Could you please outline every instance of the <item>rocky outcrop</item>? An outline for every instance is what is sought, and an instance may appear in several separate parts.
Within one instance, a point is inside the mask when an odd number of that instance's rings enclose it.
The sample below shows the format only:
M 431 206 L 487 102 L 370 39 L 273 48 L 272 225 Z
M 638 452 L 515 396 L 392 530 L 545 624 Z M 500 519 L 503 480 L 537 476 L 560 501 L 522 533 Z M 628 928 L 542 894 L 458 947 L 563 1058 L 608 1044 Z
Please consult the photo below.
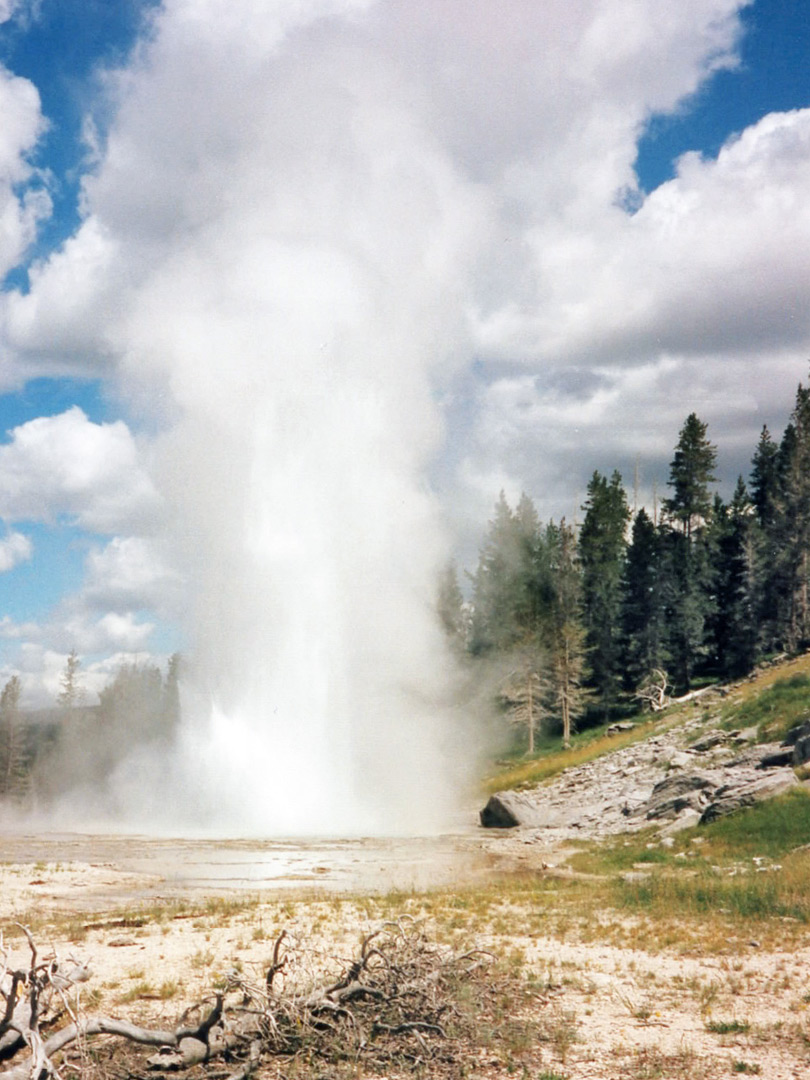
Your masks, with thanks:
M 736 781 L 722 787 L 713 793 L 712 800 L 703 811 L 700 820 L 700 824 L 705 824 L 723 816 L 734 813 L 781 794 L 799 783 L 791 767 L 778 767 L 762 773 L 755 779 L 739 777 Z
M 643 815 L 646 820 L 673 819 L 686 809 L 691 809 L 702 812 L 709 800 L 707 793 L 717 786 L 717 776 L 704 773 L 690 773 L 688 774 L 671 774 L 655 784 L 649 798 L 634 812 L 638 815 Z
M 741 746 L 747 733 L 710 731 L 693 738 L 700 721 L 696 721 L 566 771 L 552 781 L 527 790 L 494 793 L 479 814 L 484 827 L 535 830 L 556 841 L 575 836 L 601 836 L 660 823 L 669 831 L 699 822 L 707 822 L 781 793 L 798 783 L 792 766 L 804 752 L 810 761 L 810 721 L 790 745 L 775 743 Z
M 786 747 L 790 746 L 794 746 L 802 739 L 810 736 L 810 720 L 806 720 L 791 729 L 784 740 L 782 745 Z

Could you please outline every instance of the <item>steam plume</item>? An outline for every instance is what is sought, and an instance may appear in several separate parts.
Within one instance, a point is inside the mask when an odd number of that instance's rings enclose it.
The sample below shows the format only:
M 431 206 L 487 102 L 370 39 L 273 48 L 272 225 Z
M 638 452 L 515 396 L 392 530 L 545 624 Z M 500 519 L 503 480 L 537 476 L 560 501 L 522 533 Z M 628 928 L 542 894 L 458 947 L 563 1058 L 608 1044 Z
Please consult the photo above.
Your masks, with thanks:
M 182 744 L 183 806 L 194 820 L 272 832 L 366 831 L 436 823 L 447 808 L 449 744 L 445 710 L 448 663 L 432 609 L 437 568 L 447 555 L 437 509 L 422 478 L 442 435 L 433 398 L 437 375 L 448 369 L 461 333 L 456 297 L 480 208 L 451 172 L 406 105 L 395 76 L 353 49 L 322 15 L 326 5 L 268 5 L 245 22 L 234 17 L 229 3 L 169 4 L 123 96 L 104 166 L 87 193 L 108 234 L 118 240 L 129 230 L 136 249 L 109 257 L 126 280 L 126 315 L 112 332 L 124 382 L 145 402 L 168 399 L 172 428 L 159 444 L 157 472 L 172 513 L 171 541 L 190 582 L 194 687 L 185 704 L 189 721 Z M 277 12 L 298 11 L 300 25 L 281 27 Z

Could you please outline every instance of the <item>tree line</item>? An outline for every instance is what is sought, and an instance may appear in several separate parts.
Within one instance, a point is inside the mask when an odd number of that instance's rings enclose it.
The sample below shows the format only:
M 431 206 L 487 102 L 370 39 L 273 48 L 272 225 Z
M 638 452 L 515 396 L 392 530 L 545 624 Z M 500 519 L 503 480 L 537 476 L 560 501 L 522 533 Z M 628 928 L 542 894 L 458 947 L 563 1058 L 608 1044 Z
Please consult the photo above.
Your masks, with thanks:
M 748 482 L 741 476 L 728 503 L 714 491 L 717 448 L 708 438 L 707 424 L 692 412 L 682 426 L 669 469 L 668 495 L 657 508 L 631 511 L 621 474 L 594 472 L 588 484 L 581 525 L 540 521 L 532 500 L 524 493 L 514 508 L 501 492 L 485 535 L 466 601 L 454 566 L 448 567 L 440 581 L 438 615 L 455 650 L 490 679 L 503 710 L 521 728 L 531 753 L 537 729 L 560 730 L 567 745 L 574 722 L 591 723 L 616 714 L 654 679 L 665 678 L 675 692 L 687 692 L 696 681 L 742 678 L 765 656 L 796 652 L 810 646 L 808 591 L 810 539 L 810 388 L 799 385 L 790 420 L 778 442 L 764 426 L 754 453 Z
M 20 706 L 22 683 L 18 675 L 11 676 L 0 693 L 0 798 L 20 805 L 58 794 L 78 784 L 106 780 L 132 748 L 169 742 L 180 721 L 180 655 L 170 656 L 165 675 L 156 664 L 146 663 L 123 663 L 99 694 L 98 705 L 86 706 L 79 655 L 72 649 L 62 672 L 55 708 L 37 716 L 24 713 Z

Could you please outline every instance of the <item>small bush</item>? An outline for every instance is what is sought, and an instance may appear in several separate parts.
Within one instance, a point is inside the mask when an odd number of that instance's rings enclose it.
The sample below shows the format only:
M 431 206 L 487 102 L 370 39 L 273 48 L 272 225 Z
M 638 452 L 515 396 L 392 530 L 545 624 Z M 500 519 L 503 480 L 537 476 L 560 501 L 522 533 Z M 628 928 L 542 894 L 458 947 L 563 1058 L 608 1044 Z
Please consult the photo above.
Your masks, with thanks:
M 707 1031 L 716 1034 L 724 1035 L 731 1034 L 747 1034 L 750 1030 L 750 1023 L 746 1020 L 735 1020 L 725 1021 L 707 1021 L 705 1025 Z

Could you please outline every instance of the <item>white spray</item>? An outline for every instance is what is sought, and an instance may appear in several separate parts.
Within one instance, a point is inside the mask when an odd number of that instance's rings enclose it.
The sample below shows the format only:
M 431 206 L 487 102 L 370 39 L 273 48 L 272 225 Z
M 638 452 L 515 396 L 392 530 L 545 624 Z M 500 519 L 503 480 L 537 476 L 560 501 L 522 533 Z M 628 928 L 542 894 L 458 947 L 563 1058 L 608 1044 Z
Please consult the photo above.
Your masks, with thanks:
M 480 209 L 417 125 L 384 58 L 354 53 L 330 20 L 311 19 L 338 4 L 254 5 L 249 19 L 235 18 L 232 0 L 169 4 L 137 69 L 121 87 L 122 102 L 100 174 L 88 185 L 88 202 L 119 247 L 127 277 L 125 314 L 111 334 L 126 386 L 148 402 L 162 401 L 173 423 L 156 448 L 156 473 L 170 511 L 170 541 L 191 588 L 188 615 L 193 684 L 186 695 L 180 761 L 153 808 L 161 819 L 211 828 L 278 834 L 387 831 L 444 825 L 468 739 L 450 723 L 449 660 L 432 610 L 438 569 L 448 553 L 437 509 L 423 479 L 442 436 L 433 399 L 438 372 L 447 371 L 463 334 L 458 297 Z M 119 790 L 144 796 L 142 767 L 118 778 Z

